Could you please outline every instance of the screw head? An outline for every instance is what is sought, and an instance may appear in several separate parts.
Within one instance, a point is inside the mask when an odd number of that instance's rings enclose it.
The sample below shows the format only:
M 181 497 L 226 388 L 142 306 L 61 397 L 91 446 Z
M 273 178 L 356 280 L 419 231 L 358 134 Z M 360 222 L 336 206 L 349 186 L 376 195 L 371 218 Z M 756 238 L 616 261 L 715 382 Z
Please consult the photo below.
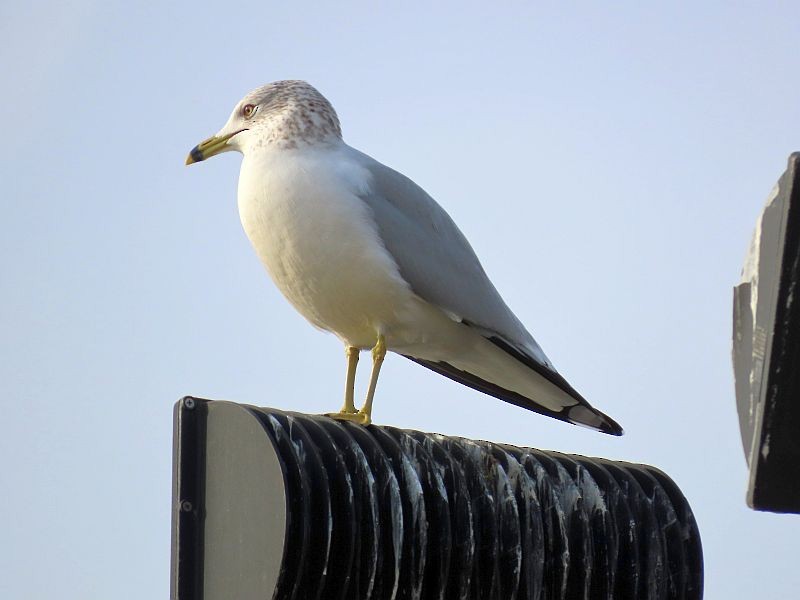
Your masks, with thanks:
M 193 510 L 193 506 L 191 502 L 187 500 L 185 500 L 181 502 L 181 510 L 184 512 L 190 512 Z
M 192 398 L 185 398 L 184 400 L 184 404 L 185 408 L 191 410 L 195 408 L 196 404 L 195 400 Z

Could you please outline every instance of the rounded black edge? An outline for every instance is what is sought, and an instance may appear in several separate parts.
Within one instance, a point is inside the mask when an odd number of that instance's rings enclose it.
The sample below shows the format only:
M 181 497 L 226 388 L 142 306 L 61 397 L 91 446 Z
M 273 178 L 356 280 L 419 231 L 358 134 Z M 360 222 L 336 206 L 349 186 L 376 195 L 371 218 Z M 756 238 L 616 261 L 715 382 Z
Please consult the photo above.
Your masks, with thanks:
M 203 528 L 204 515 L 206 422 L 208 401 L 190 396 L 184 396 L 173 407 L 173 478 L 172 501 L 171 596 L 174 600 L 194 599 L 202 600 L 203 592 L 204 535 Z
M 281 571 L 274 597 L 291 600 L 301 595 L 309 567 L 309 552 L 311 533 L 311 491 L 309 483 L 303 475 L 303 465 L 297 451 L 279 417 L 286 417 L 283 413 L 274 409 L 246 406 L 249 411 L 259 420 L 275 449 L 281 465 L 285 469 L 286 503 L 287 524 L 286 529 L 286 542 Z

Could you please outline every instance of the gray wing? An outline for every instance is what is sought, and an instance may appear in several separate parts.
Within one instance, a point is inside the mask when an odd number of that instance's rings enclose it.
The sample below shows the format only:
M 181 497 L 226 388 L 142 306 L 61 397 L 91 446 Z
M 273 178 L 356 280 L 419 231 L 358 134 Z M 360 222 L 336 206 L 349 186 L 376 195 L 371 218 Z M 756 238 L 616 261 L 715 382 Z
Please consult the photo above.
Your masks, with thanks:
M 576 401 L 565 404 L 560 411 L 549 409 L 538 402 L 444 362 L 434 362 L 410 356 L 406 357 L 458 382 L 513 404 L 562 420 L 587 426 L 611 435 L 622 435 L 622 429 L 614 420 L 594 408 L 558 373 L 537 343 L 507 306 L 487 276 L 470 244 L 449 216 L 426 192 L 405 176 L 354 150 L 362 164 L 371 174 L 370 186 L 359 195 L 370 209 L 383 242 L 397 264 L 401 274 L 418 296 L 439 307 L 455 319 L 474 329 L 503 352 L 527 366 Z
M 507 306 L 488 277 L 468 241 L 447 213 L 421 188 L 408 178 L 358 151 L 361 163 L 372 176 L 370 188 L 360 196 L 371 210 L 385 246 L 397 263 L 401 274 L 418 296 L 444 310 L 454 318 L 481 330 L 486 337 L 499 337 L 552 371 L 552 364 L 537 343 Z

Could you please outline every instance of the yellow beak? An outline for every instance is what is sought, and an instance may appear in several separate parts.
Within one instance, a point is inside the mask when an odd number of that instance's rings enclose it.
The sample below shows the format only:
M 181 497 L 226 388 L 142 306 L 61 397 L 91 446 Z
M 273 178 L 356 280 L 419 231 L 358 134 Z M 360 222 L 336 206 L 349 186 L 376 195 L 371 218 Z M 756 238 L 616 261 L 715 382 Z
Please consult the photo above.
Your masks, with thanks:
M 203 141 L 192 149 L 186 159 L 185 165 L 188 165 L 199 162 L 225 151 L 228 141 L 235 135 L 244 130 L 240 130 L 220 137 L 213 136 Z

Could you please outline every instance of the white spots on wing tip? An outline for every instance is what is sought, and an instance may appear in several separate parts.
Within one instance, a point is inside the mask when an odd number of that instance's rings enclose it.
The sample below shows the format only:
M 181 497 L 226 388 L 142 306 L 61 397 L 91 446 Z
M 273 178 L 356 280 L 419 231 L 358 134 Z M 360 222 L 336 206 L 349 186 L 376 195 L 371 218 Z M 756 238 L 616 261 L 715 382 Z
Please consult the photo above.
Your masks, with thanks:
M 577 424 L 600 428 L 604 424 L 604 420 L 594 412 L 588 408 L 582 405 L 578 405 L 569 409 L 568 414 L 569 419 Z

